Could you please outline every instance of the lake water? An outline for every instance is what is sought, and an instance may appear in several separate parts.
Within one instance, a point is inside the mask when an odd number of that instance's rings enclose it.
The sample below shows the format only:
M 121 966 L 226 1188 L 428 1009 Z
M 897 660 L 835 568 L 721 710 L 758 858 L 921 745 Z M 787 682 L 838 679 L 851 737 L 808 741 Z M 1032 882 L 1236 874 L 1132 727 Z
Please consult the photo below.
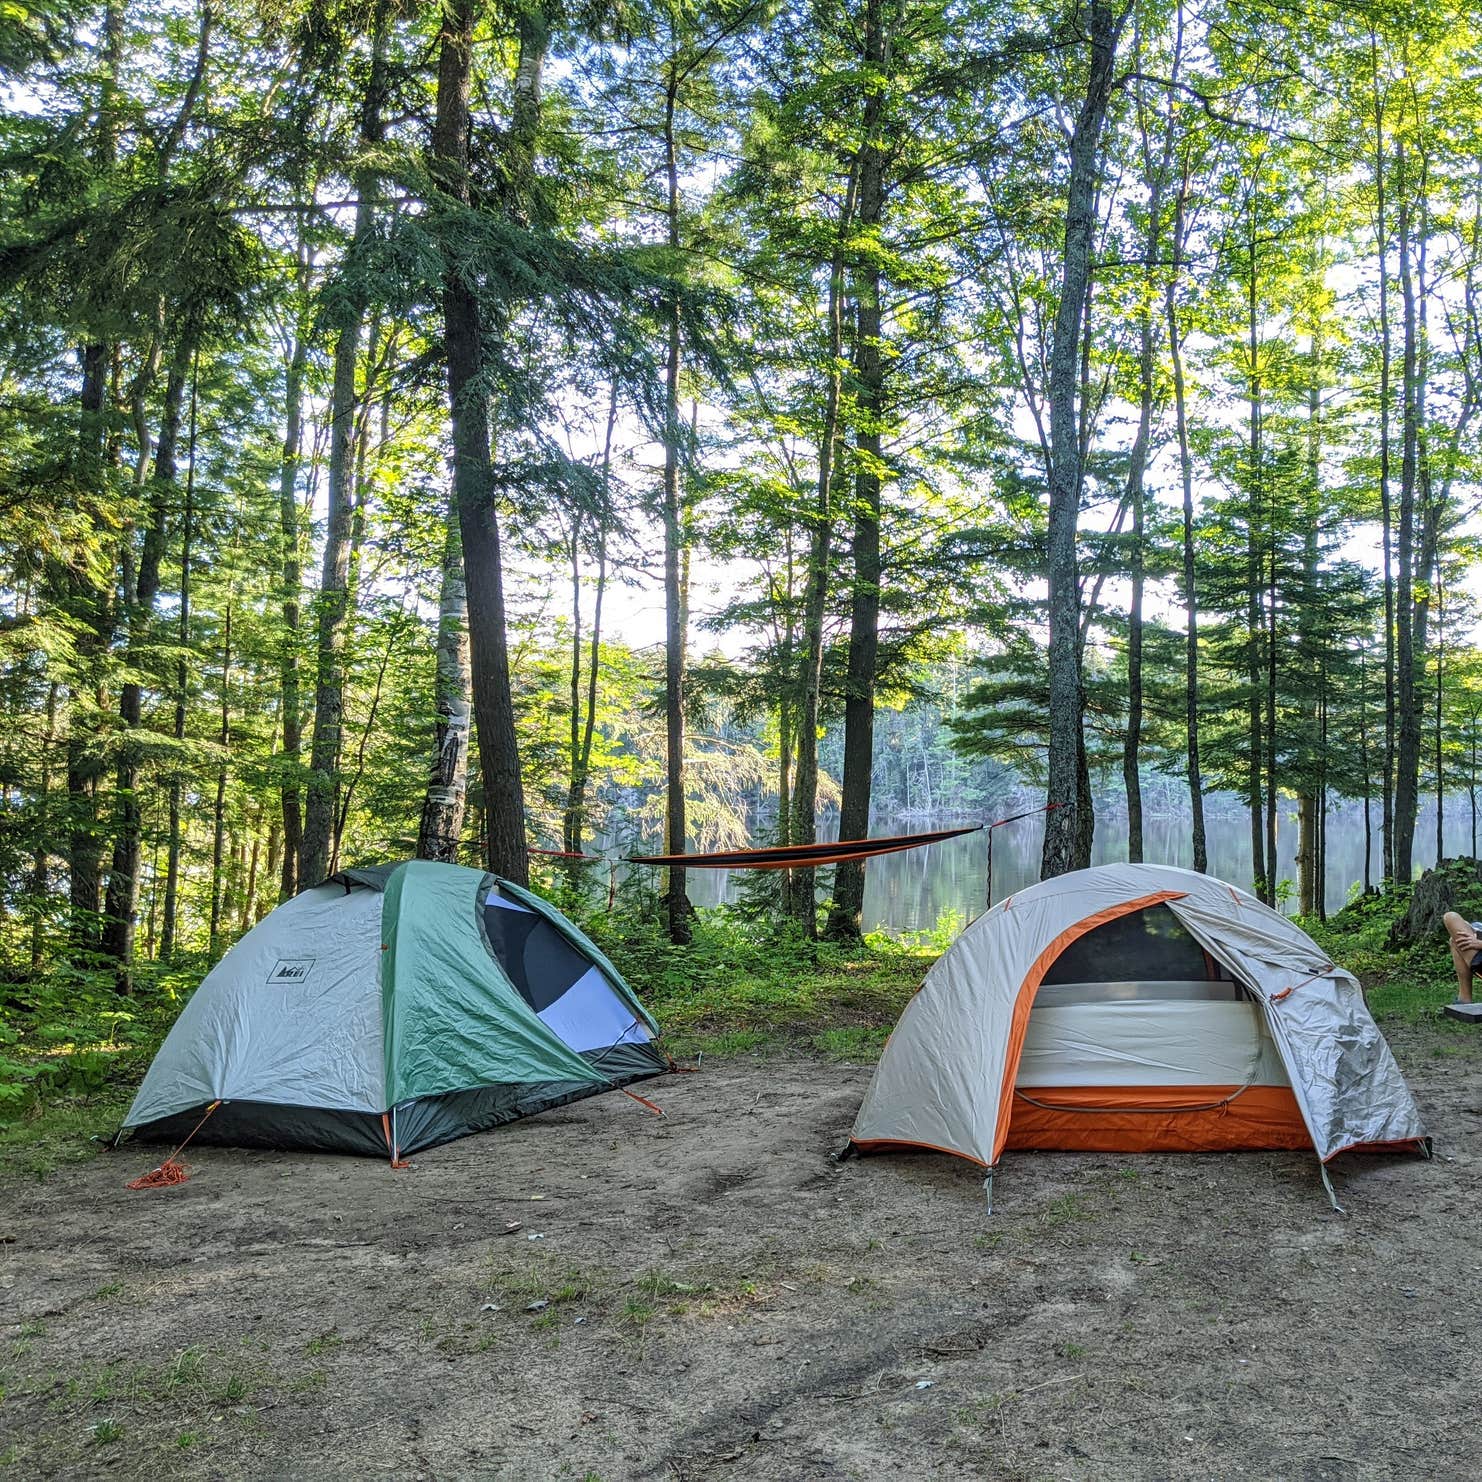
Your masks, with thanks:
M 942 843 L 873 859 L 867 865 L 864 928 L 898 933 L 931 930 L 952 913 L 965 924 L 985 908 L 986 834 L 978 832 Z M 1249 819 L 1235 798 L 1209 798 L 1206 830 L 1210 873 L 1245 888 L 1251 887 Z M 1339 910 L 1363 878 L 1364 830 L 1361 804 L 1344 804 L 1329 812 L 1326 896 L 1329 912 Z M 994 899 L 1022 888 L 1038 880 L 1043 821 L 1035 816 L 997 829 L 994 840 Z M 1147 862 L 1190 866 L 1192 854 L 1187 813 L 1144 817 L 1144 854 Z M 738 898 L 744 871 L 691 871 L 688 890 L 695 905 L 708 906 Z M 1294 803 L 1279 809 L 1277 878 L 1293 881 L 1293 897 L 1286 909 L 1295 911 L 1297 828 Z M 1099 815 L 1092 861 L 1104 863 L 1126 859 L 1125 821 L 1119 814 Z M 1445 835 L 1447 857 L 1471 851 L 1471 818 L 1467 797 L 1447 798 Z M 1435 862 L 1435 812 L 1433 803 L 1420 812 L 1414 854 L 1415 873 Z M 916 832 L 951 824 L 875 822 L 875 835 Z M 1383 870 L 1378 809 L 1372 819 L 1372 873 L 1376 883 Z

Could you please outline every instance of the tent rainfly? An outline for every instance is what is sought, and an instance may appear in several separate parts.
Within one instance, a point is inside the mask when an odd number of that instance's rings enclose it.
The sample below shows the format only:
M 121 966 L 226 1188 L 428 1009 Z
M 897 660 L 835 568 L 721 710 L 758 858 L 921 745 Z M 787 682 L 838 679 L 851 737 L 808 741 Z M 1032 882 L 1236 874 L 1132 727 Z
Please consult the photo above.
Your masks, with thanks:
M 887 1043 L 855 1123 L 848 1152 L 916 1147 L 959 1155 L 992 1172 L 1006 1148 L 1116 1151 L 1315 1149 L 1331 1197 L 1325 1164 L 1346 1149 L 1430 1149 L 1418 1109 L 1352 975 L 1333 964 L 1298 926 L 1246 893 L 1206 875 L 1164 866 L 1119 863 L 1065 874 L 1011 896 L 979 917 L 933 966 Z
M 149 1140 L 180 1141 L 217 1101 L 195 1140 L 250 1146 L 305 1148 L 398 1157 L 668 1070 L 668 1059 L 657 1043 L 658 1027 L 602 952 L 563 915 L 537 896 L 498 877 L 455 865 L 416 861 L 344 872 L 280 905 L 238 941 L 199 986 L 161 1046 L 123 1124 Z

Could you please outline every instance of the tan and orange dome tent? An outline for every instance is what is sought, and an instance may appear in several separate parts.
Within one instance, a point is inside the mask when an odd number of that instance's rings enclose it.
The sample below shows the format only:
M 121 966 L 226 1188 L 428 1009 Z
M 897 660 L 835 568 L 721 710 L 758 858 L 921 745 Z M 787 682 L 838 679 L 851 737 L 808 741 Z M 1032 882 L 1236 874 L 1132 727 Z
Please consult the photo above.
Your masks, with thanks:
M 1429 1152 L 1418 1109 L 1352 975 L 1333 964 L 1303 930 L 1247 893 L 1207 875 L 1165 866 L 1114 864 L 1066 874 L 1012 895 L 980 916 L 933 966 L 889 1039 L 852 1131 L 851 1151 L 927 1148 L 964 1157 L 991 1171 L 1006 1148 L 1138 1152 L 1312 1148 L 1324 1165 L 1344 1149 L 1404 1147 Z

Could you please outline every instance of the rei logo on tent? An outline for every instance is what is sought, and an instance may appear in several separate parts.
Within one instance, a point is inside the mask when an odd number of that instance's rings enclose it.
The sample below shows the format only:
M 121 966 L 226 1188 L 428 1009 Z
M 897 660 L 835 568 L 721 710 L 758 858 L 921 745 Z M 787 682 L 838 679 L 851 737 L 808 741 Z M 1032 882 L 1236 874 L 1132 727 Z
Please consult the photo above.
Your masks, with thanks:
M 317 960 L 312 958 L 296 958 L 292 959 L 279 959 L 266 980 L 269 985 L 302 983 L 307 980 Z

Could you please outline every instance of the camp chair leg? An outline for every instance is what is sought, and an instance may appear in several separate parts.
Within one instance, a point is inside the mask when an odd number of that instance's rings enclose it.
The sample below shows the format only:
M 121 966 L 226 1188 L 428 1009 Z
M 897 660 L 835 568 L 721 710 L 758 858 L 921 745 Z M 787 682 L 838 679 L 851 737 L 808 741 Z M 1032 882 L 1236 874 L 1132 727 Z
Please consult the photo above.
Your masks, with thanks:
M 1341 1215 L 1346 1215 L 1347 1211 L 1338 1201 L 1332 1182 L 1325 1163 L 1320 1162 L 1319 1167 L 1321 1179 L 1333 1210 Z

